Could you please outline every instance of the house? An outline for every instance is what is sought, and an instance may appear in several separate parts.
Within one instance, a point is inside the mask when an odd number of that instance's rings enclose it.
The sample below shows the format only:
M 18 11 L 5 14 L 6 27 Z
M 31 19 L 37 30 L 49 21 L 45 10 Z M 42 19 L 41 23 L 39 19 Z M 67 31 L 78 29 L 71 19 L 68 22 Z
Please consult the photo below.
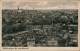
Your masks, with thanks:
M 31 46 L 30 47 L 35 45 L 35 39 L 34 35 L 30 34 L 28 34 L 27 37 L 27 46 Z
M 53 28 L 53 26 L 51 25 L 43 25 L 43 28 L 46 29 Z
M 78 32 L 78 25 L 74 25 L 73 24 L 69 25 L 69 32 L 72 34 L 77 34 Z
M 43 25 L 43 32 L 48 35 L 51 34 L 52 34 L 52 32 L 53 26 L 51 25 Z
M 41 25 L 33 25 L 32 28 L 33 30 L 37 30 L 41 29 Z
M 76 42 L 78 41 L 78 34 L 70 34 L 71 40 L 71 41 Z

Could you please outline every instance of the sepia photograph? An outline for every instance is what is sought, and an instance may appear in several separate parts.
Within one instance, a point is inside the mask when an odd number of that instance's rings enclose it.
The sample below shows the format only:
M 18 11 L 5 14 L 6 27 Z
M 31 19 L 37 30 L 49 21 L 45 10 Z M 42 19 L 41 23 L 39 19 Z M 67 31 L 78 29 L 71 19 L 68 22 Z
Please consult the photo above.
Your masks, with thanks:
M 42 2 L 4 2 L 3 0 L 2 5 L 2 47 L 78 47 L 78 2 L 46 2 L 48 1 Z

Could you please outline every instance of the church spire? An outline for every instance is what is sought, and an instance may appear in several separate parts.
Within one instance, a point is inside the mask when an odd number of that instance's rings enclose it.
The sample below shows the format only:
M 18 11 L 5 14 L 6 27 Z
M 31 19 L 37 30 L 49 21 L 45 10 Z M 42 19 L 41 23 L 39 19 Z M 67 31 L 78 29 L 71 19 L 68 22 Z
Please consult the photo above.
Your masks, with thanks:
M 19 11 L 19 7 L 18 5 L 18 9 Z
M 21 14 L 22 11 L 19 7 L 18 5 L 18 12 L 20 12 Z

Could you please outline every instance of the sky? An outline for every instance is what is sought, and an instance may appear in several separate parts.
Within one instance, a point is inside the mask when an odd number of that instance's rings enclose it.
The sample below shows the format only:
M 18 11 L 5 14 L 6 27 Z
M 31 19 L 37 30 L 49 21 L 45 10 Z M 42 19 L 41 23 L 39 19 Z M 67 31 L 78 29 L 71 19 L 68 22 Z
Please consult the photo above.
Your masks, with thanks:
M 2 9 L 17 9 L 19 5 L 20 10 L 21 9 L 78 9 L 78 3 L 76 2 L 49 2 L 45 1 L 43 2 L 2 2 Z

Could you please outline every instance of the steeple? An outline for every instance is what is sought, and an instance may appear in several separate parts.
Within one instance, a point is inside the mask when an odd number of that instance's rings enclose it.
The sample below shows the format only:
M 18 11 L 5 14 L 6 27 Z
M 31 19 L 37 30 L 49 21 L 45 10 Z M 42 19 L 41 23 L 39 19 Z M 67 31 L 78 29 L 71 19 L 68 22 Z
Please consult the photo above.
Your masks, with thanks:
M 18 9 L 19 11 L 19 7 L 18 5 Z
M 22 11 L 19 7 L 18 5 L 18 12 L 20 12 L 21 14 Z

